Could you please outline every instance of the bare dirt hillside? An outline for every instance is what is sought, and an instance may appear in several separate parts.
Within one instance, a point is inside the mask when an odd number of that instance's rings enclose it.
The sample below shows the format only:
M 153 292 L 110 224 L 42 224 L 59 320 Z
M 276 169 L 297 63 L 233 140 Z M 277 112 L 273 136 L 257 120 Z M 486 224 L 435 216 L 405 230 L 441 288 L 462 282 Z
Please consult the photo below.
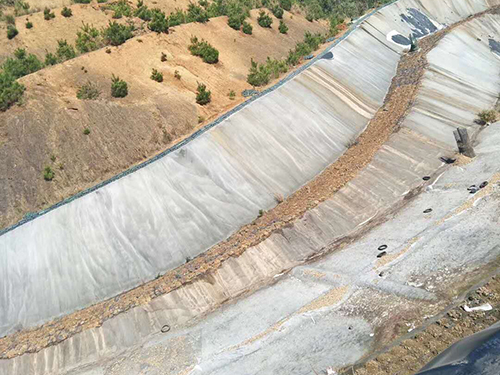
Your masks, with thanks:
M 100 29 L 108 25 L 109 21 L 116 21 L 120 23 L 128 22 L 125 17 L 117 20 L 113 20 L 113 11 L 105 8 L 112 2 L 101 4 L 96 3 L 86 4 L 73 4 L 69 1 L 59 0 L 45 1 L 35 4 L 31 4 L 30 10 L 38 9 L 41 11 L 22 16 L 16 17 L 16 27 L 20 34 L 10 41 L 7 37 L 5 22 L 0 24 L 0 63 L 13 54 L 17 48 L 24 48 L 42 58 L 49 52 L 55 52 L 57 45 L 57 41 L 63 39 L 74 45 L 78 32 L 84 23 Z M 189 0 L 152 0 L 143 2 L 152 8 L 161 8 L 167 15 L 178 9 L 186 9 L 189 4 Z M 56 17 L 48 21 L 44 19 L 43 8 L 50 5 L 57 5 L 53 11 Z M 68 5 L 74 14 L 68 18 L 63 17 L 61 13 L 62 7 Z M 7 14 L 14 14 L 12 9 L 8 8 L 3 12 Z M 27 21 L 32 22 L 33 26 L 30 30 L 26 26 Z M 39 5 L 45 3 L 49 5 Z M 136 22 L 141 21 L 136 18 Z
M 32 11 L 42 10 L 46 7 L 47 7 L 51 9 L 65 6 L 69 6 L 73 4 L 73 0 L 25 0 L 25 2 L 29 4 Z
M 167 34 L 148 33 L 131 39 L 121 46 L 102 49 L 37 72 L 19 79 L 26 87 L 22 105 L 13 107 L 0 115 L 0 172 L 2 179 L 0 186 L 0 228 L 18 222 L 26 213 L 45 208 L 84 189 L 92 186 L 158 153 L 210 120 L 243 100 L 240 92 L 251 87 L 246 81 L 251 58 L 262 62 L 269 56 L 282 59 L 303 37 L 305 31 L 324 32 L 328 29 L 326 23 L 308 22 L 303 17 L 286 13 L 284 17 L 289 27 L 288 35 L 278 33 L 276 18 L 271 29 L 264 29 L 258 26 L 256 20 L 257 11 L 253 11 L 250 21 L 254 28 L 253 35 L 247 35 L 229 28 L 226 17 L 215 18 L 205 24 L 193 23 L 175 27 Z M 192 56 L 187 48 L 193 35 L 204 38 L 220 51 L 220 61 L 213 65 L 206 64 L 198 57 Z M 96 83 L 102 92 L 98 100 L 84 101 L 76 98 L 77 88 L 89 81 Z M 111 77 L 114 73 L 129 84 L 129 95 L 121 99 L 112 98 L 110 94 Z M 212 94 L 212 102 L 203 107 L 195 103 L 195 95 L 198 82 L 205 83 Z M 50 182 L 43 179 L 43 169 L 49 165 L 55 172 L 55 178 Z M 164 80 L 161 84 L 150 79 L 153 67 L 164 74 Z M 233 101 L 228 95 L 231 90 L 235 91 L 236 97 Z M 160 60 L 162 52 L 167 55 L 166 63 Z M 180 74 L 180 79 L 174 78 L 175 70 Z M 87 136 L 83 132 L 87 127 L 91 131 Z
M 174 11 L 178 9 L 188 9 L 189 4 L 194 1 L 188 0 L 143 0 L 144 4 L 151 8 L 158 8 L 164 11 L 167 15 Z

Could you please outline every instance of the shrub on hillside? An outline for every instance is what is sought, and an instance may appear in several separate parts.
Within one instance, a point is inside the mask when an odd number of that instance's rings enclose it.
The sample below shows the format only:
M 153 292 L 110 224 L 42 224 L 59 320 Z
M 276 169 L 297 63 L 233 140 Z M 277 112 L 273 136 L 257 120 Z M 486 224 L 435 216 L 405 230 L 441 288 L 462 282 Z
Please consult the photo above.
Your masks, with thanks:
M 90 4 L 91 0 L 73 0 L 74 3 L 85 4 Z
M 478 113 L 478 115 L 479 119 L 484 123 L 492 123 L 496 122 L 497 118 L 497 112 L 493 110 L 484 110 Z
M 112 97 L 118 98 L 122 98 L 127 96 L 128 94 L 128 86 L 126 82 L 122 80 L 118 77 L 113 75 L 112 78 L 111 93 Z
M 248 7 L 238 1 L 233 1 L 228 3 L 226 8 L 223 12 L 227 13 L 228 19 L 228 25 L 234 29 L 239 30 L 246 17 L 250 15 Z
M 313 51 L 318 49 L 321 43 L 325 42 L 325 37 L 319 33 L 315 34 L 311 34 L 310 32 L 306 32 L 304 38 L 304 42 L 297 43 L 297 44 L 294 50 L 290 50 L 288 55 L 287 60 L 288 65 L 293 66 L 297 65 L 300 61 L 302 57 L 306 56 L 312 53 Z
M 76 53 L 73 46 L 69 44 L 68 44 L 66 40 L 58 40 L 57 43 L 58 43 L 58 47 L 56 51 L 56 54 L 59 62 L 62 62 L 76 57 Z
M 320 33 L 312 34 L 308 31 L 306 31 L 304 37 L 304 43 L 305 43 L 311 48 L 311 52 L 318 49 L 321 44 L 325 42 L 325 37 L 321 34 Z
M 351 18 L 356 18 L 360 16 L 370 9 L 389 2 L 391 0 L 345 0 L 341 1 L 335 0 L 302 0 L 296 3 L 305 10 L 307 20 L 311 21 L 322 18 L 327 18 L 333 15 L 337 15 L 340 19 Z
M 152 11 L 148 9 L 148 7 L 144 4 L 142 0 L 138 0 L 137 8 L 134 12 L 134 16 L 138 17 L 144 21 L 150 21 L 152 17 Z
M 50 166 L 46 166 L 44 169 L 43 174 L 44 179 L 47 181 L 51 181 L 55 177 L 55 173 L 53 171 Z
M 247 77 L 247 82 L 254 86 L 262 86 L 268 84 L 271 78 L 278 78 L 282 73 L 286 73 L 288 70 L 288 65 L 286 60 L 271 59 L 269 56 L 264 64 L 259 64 L 252 60 L 251 61 L 251 67 L 249 73 Z
M 234 1 L 229 1 L 226 7 L 221 10 L 227 14 L 225 15 L 232 16 L 240 16 L 243 20 L 250 16 L 250 10 L 256 5 L 252 1 L 240 0 Z
M 77 38 L 75 43 L 77 50 L 81 53 L 85 53 L 93 51 L 98 49 L 104 45 L 100 32 L 94 27 L 84 23 L 80 30 L 77 33 Z
M 284 12 L 282 8 L 278 6 L 276 6 L 271 9 L 273 10 L 271 10 L 274 16 L 279 19 L 282 19 Z
M 332 15 L 329 19 L 329 29 L 330 35 L 334 36 L 336 35 L 338 31 L 338 27 L 343 21 L 336 15 Z
M 114 11 L 113 18 L 115 19 L 119 19 L 123 17 L 123 16 L 130 17 L 132 16 L 132 10 L 129 4 L 128 4 L 126 0 L 121 0 L 116 3 L 110 5 L 105 7 Z
M 280 0 L 279 3 L 280 7 L 284 9 L 285 10 L 290 11 L 292 7 L 292 1 L 290 0 Z
M 21 16 L 29 13 L 30 11 L 30 4 L 24 1 L 20 0 L 16 0 L 14 3 L 14 11 L 16 16 Z
M 65 6 L 61 11 L 61 15 L 67 18 L 72 16 L 72 10 L 69 8 Z
M 289 50 L 288 57 L 287 55 L 286 61 L 289 66 L 295 66 L 299 64 L 302 56 L 295 50 Z
M 18 48 L 14 53 L 14 58 L 7 58 L 3 65 L 1 67 L 4 73 L 16 79 L 40 70 L 43 66 L 42 62 L 33 54 L 27 54 L 25 49 Z
M 85 100 L 93 100 L 97 99 L 100 95 L 100 91 L 97 85 L 89 81 L 88 82 L 81 86 L 78 90 L 76 95 L 78 99 Z
M 248 34 L 246 35 L 251 35 L 253 30 L 253 29 L 252 25 L 246 22 L 243 22 L 243 26 L 242 29 L 243 33 Z
M 229 16 L 228 21 L 228 25 L 235 30 L 240 30 L 242 23 L 243 22 L 240 16 L 236 16 Z
M 52 13 L 50 9 L 46 7 L 44 10 L 44 19 L 46 20 L 50 20 L 54 18 L 55 18 L 55 14 L 53 12 Z
M 212 46 L 204 40 L 199 41 L 197 37 L 193 36 L 191 39 L 191 44 L 188 48 L 192 55 L 198 56 L 202 58 L 204 62 L 211 64 L 218 62 L 219 55 L 219 51 Z
M 14 37 L 18 35 L 18 31 L 16 27 L 12 25 L 8 25 L 7 28 L 7 36 L 9 40 L 14 38 Z
M 271 59 L 270 57 L 267 57 L 265 67 L 266 65 L 266 71 L 270 72 L 270 75 L 274 78 L 279 78 L 280 75 L 287 72 L 288 70 L 288 65 L 286 61 L 286 60 Z
M 261 10 L 257 19 L 258 23 L 261 27 L 268 28 L 270 28 L 272 24 L 273 20 L 272 19 L 267 13 L 262 10 Z
M 206 9 L 209 17 L 210 18 L 226 15 L 228 15 L 227 8 L 228 3 L 225 1 L 220 0 L 216 0 L 211 2 Z
M 25 23 L 27 24 L 25 25 L 27 29 L 31 29 L 33 27 L 33 23 L 29 21 Z
M 318 19 L 325 17 L 331 14 L 339 14 L 339 12 L 334 10 L 334 7 L 338 9 L 341 5 L 339 4 L 322 4 L 321 1 L 326 1 L 328 2 L 333 0 L 307 0 L 307 4 L 302 4 L 305 9 L 306 19 L 311 22 Z M 352 1 L 349 6 L 349 1 L 345 1 L 343 5 L 348 7 L 354 5 Z M 352 0 L 355 1 L 361 1 L 359 0 Z
M 205 84 L 202 84 L 198 83 L 196 99 L 196 102 L 201 105 L 203 105 L 208 104 L 211 100 L 211 92 L 207 89 Z
M 15 17 L 12 15 L 5 15 L 5 21 L 7 25 L 15 25 Z
M 209 17 L 207 11 L 198 5 L 196 5 L 192 3 L 190 3 L 188 7 L 187 14 L 187 18 L 188 22 L 196 22 L 205 23 L 208 21 Z
M 169 15 L 167 19 L 169 27 L 176 26 L 181 24 L 186 23 L 186 15 L 182 10 L 178 9 L 177 10 Z
M 279 29 L 278 27 L 280 33 L 285 34 L 287 33 L 289 29 L 288 27 L 283 20 L 280 20 L 279 27 Z
M 154 9 L 152 12 L 152 18 L 150 23 L 149 21 L 148 28 L 151 30 L 160 33 L 164 33 L 168 32 L 168 21 L 165 16 L 165 13 L 158 9 Z
M 259 64 L 252 59 L 251 62 L 251 67 L 249 73 L 247 77 L 247 82 L 255 87 L 260 86 L 266 85 L 270 81 L 271 72 L 269 68 L 267 68 L 265 64 Z
M 0 111 L 5 111 L 21 99 L 25 90 L 24 86 L 16 81 L 14 77 L 4 72 L 0 72 Z
M 155 69 L 153 69 L 150 78 L 155 81 L 160 83 L 163 82 L 163 74 L 157 70 Z
M 48 66 L 54 65 L 58 63 L 58 59 L 57 58 L 53 53 L 47 53 L 45 57 L 45 65 Z
M 121 45 L 127 40 L 133 37 L 133 26 L 130 26 L 119 24 L 115 21 L 109 22 L 108 27 L 104 29 L 102 33 L 104 40 L 105 44 L 115 46 Z

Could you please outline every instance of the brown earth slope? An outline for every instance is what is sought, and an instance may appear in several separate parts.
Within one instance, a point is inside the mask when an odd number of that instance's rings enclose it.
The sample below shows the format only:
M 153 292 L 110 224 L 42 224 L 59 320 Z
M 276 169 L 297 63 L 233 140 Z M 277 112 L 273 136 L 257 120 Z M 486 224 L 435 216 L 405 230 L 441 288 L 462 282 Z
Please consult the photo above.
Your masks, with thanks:
M 25 77 L 20 80 L 26 87 L 22 106 L 13 107 L 0 115 L 0 176 L 0 228 L 15 223 L 27 213 L 42 209 L 113 176 L 131 166 L 153 156 L 200 126 L 199 117 L 208 121 L 243 100 L 241 91 L 250 87 L 246 80 L 251 58 L 263 62 L 267 56 L 282 58 L 302 39 L 305 31 L 324 32 L 328 29 L 326 23 L 308 22 L 302 16 L 286 13 L 284 17 L 289 27 L 288 35 L 278 33 L 276 18 L 271 29 L 264 29 L 258 26 L 256 20 L 257 11 L 253 11 L 250 21 L 254 28 L 254 35 L 247 35 L 229 28 L 226 17 L 215 18 L 206 24 L 192 23 L 173 28 L 169 34 L 150 33 L 131 39 L 121 46 L 92 52 Z M 210 66 L 187 50 L 192 35 L 204 38 L 220 51 L 220 62 Z M 83 101 L 76 98 L 77 89 L 89 80 L 96 83 L 102 92 L 100 98 L 94 101 Z M 122 99 L 111 98 L 110 88 L 112 73 L 129 83 L 129 95 Z M 202 107 L 195 103 L 197 82 L 205 83 L 212 92 L 212 103 Z M 52 182 L 44 181 L 42 170 L 49 165 L 57 174 Z M 164 82 L 158 83 L 149 79 L 153 68 L 164 73 Z M 227 95 L 233 89 L 236 93 L 236 100 L 231 100 Z M 167 62 L 160 62 L 161 52 L 167 53 Z M 91 134 L 83 135 L 84 128 L 89 128 Z M 175 70 L 179 72 L 181 79 L 174 78 Z
M 67 40 L 70 44 L 74 44 L 78 32 L 84 23 L 92 25 L 98 29 L 105 27 L 111 21 L 116 21 L 120 23 L 126 23 L 128 19 L 124 17 L 117 20 L 113 20 L 113 11 L 104 9 L 113 1 L 103 4 L 99 4 L 94 1 L 90 4 L 73 4 L 69 1 L 54 0 L 50 3 L 46 0 L 39 3 L 32 2 L 29 9 L 40 11 L 16 18 L 16 27 L 20 33 L 10 41 L 7 36 L 5 23 L 0 23 L 0 63 L 12 55 L 17 48 L 24 48 L 42 58 L 49 52 L 54 52 L 57 47 L 57 41 L 61 39 Z M 150 0 L 143 2 L 151 8 L 161 8 L 167 15 L 178 9 L 187 9 L 190 0 Z M 56 17 L 48 21 L 44 19 L 43 10 L 46 4 L 57 6 L 52 10 Z M 61 13 L 62 7 L 68 5 L 74 14 L 68 18 L 63 17 Z M 5 8 L 4 14 L 14 14 L 12 8 Z M 25 24 L 28 20 L 33 24 L 33 28 L 27 29 Z M 136 25 L 142 23 L 139 18 L 134 18 Z M 131 7 L 135 10 L 135 3 L 129 1 Z

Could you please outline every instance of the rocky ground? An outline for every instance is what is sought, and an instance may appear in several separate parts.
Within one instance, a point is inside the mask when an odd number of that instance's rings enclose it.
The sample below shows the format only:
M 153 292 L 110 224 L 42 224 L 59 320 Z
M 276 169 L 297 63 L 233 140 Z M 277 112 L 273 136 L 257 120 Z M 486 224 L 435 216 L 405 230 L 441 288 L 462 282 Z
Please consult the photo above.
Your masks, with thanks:
M 437 355 L 459 340 L 482 330 L 490 326 L 500 320 L 500 276 L 492 276 L 486 283 L 469 291 L 464 298 L 459 300 L 440 314 L 425 321 L 423 326 L 413 330 L 409 334 L 405 335 L 388 347 L 381 350 L 358 364 L 342 370 L 338 374 L 347 375 L 410 375 L 415 373 Z M 493 308 L 489 311 L 475 311 L 469 312 L 465 311 L 465 307 L 476 307 L 489 303 Z

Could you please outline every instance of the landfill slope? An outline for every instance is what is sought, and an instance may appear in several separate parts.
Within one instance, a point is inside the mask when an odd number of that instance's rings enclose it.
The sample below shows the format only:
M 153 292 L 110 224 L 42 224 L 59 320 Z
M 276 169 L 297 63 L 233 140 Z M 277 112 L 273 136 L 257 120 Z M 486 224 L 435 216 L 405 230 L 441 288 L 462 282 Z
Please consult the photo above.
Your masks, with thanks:
M 415 29 L 414 23 L 405 21 L 412 12 L 426 18 L 428 25 L 418 30 L 431 33 L 430 22 L 437 28 L 487 9 L 493 4 L 482 2 L 453 1 L 444 3 L 429 0 L 420 2 L 400 1 L 384 8 L 365 20 L 346 38 L 332 48 L 333 58 L 319 59 L 305 71 L 242 109 L 215 127 L 172 152 L 138 170 L 11 230 L 0 237 L 0 277 L 6 281 L 0 293 L 0 334 L 36 325 L 110 297 L 143 283 L 201 253 L 256 217 L 260 212 L 276 205 L 278 196 L 286 197 L 310 180 L 338 158 L 355 140 L 382 104 L 402 51 L 407 47 L 388 39 L 388 34 L 395 30 L 403 37 Z M 399 143 L 383 148 L 373 167 L 360 174 L 360 181 L 318 210 L 330 210 L 334 205 L 346 211 L 321 223 L 339 233 L 361 223 L 381 206 L 387 205 L 423 172 L 429 173 L 439 167 L 432 155 L 437 155 L 439 147 L 425 141 L 411 141 L 414 134 L 403 132 Z M 428 161 L 415 164 L 406 149 L 399 148 L 405 141 L 418 153 L 426 153 Z M 391 186 L 390 173 L 396 166 L 400 169 L 397 187 Z M 354 199 L 367 204 L 346 208 L 346 200 Z M 494 99 L 485 95 L 481 104 L 487 108 Z

